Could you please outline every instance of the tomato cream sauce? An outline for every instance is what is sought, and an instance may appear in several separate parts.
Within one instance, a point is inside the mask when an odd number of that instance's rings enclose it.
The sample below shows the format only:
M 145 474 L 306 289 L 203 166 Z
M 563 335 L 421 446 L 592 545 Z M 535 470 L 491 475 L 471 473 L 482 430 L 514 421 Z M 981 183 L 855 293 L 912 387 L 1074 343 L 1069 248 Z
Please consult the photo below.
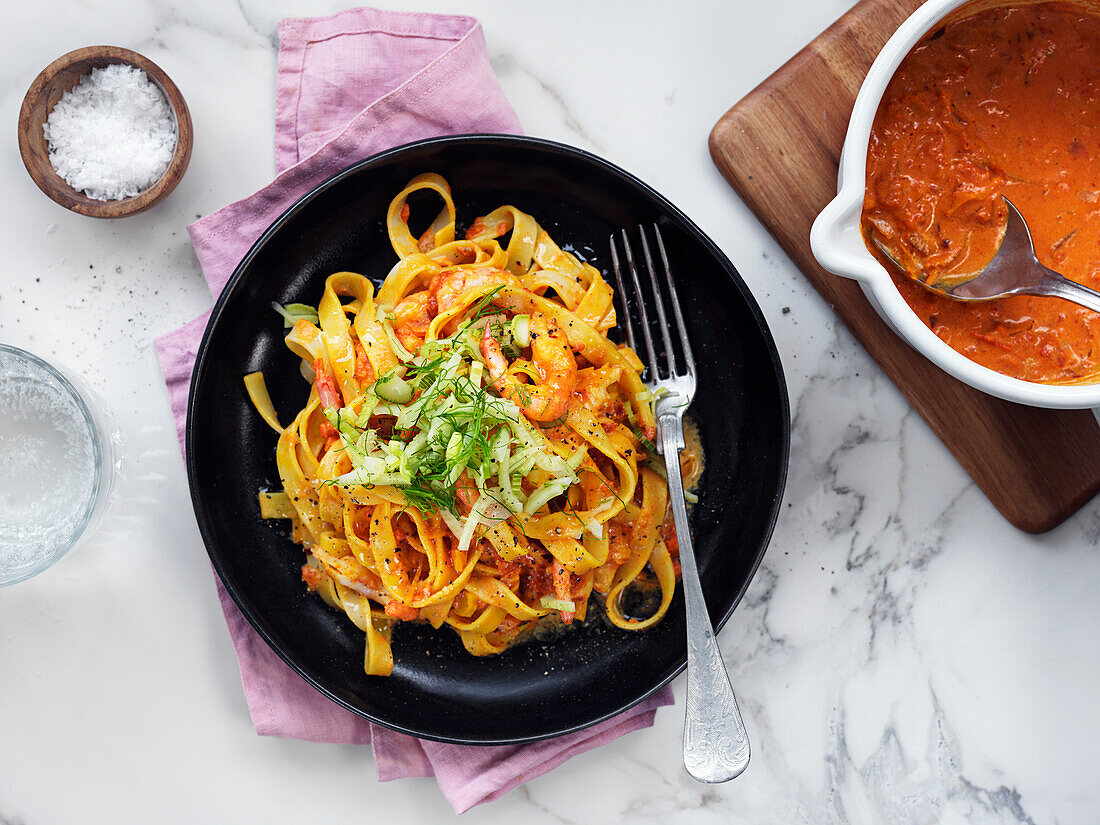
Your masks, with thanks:
M 1069 278 L 1100 290 L 1100 18 L 1076 4 L 1057 2 L 1008 6 L 957 15 L 925 36 L 903 61 L 884 94 L 870 136 L 862 226 L 865 238 L 877 236 L 906 268 L 931 282 L 960 282 L 980 270 L 996 253 L 1007 217 L 1002 195 L 1014 202 L 1030 227 L 1039 260 Z M 1056 384 L 1092 382 L 1100 378 L 1100 315 L 1062 299 L 1019 296 L 978 304 L 941 297 L 900 273 L 869 242 L 868 247 L 886 264 L 908 304 L 943 341 L 975 362 L 1019 379 Z

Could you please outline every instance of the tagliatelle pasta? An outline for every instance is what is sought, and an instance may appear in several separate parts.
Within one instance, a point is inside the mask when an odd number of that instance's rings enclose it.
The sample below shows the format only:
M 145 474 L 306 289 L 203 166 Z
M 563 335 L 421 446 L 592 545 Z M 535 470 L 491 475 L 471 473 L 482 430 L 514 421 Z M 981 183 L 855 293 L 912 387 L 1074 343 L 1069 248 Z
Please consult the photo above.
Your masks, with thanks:
M 365 275 L 342 271 L 328 276 L 318 304 L 277 307 L 288 323 L 287 346 L 299 358 L 312 390 L 291 424 L 281 427 L 260 373 L 244 378 L 258 412 L 279 433 L 276 460 L 283 490 L 259 493 L 261 516 L 290 520 L 293 539 L 306 550 L 303 581 L 366 634 L 365 673 L 388 676 L 393 666 L 389 631 L 398 620 L 451 626 L 471 655 L 497 654 L 552 617 L 567 624 L 587 617 L 592 594 L 602 595 L 609 622 L 625 630 L 643 630 L 661 620 L 670 605 L 679 572 L 667 487 L 652 454 L 655 428 L 651 396 L 641 381 L 642 366 L 634 351 L 606 337 L 615 320 L 611 289 L 598 270 L 557 246 L 533 217 L 507 205 L 473 221 L 463 239 L 456 239 L 456 212 L 449 185 L 436 173 L 417 176 L 393 199 L 386 218 L 390 241 L 399 259 L 377 290 Z M 443 199 L 443 208 L 418 238 L 409 230 L 410 196 L 427 191 Z M 647 616 L 631 615 L 623 594 L 642 587 L 653 594 Z M 689 485 L 702 471 L 702 456 L 697 447 L 682 454 Z

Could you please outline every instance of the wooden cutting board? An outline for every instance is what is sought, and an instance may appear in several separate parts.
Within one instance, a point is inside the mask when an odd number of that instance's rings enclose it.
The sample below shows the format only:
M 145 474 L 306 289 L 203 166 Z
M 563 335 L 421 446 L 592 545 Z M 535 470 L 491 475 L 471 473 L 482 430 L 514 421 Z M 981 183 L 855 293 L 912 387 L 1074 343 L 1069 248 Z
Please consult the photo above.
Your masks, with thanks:
M 1056 527 L 1100 491 L 1100 428 L 1091 411 L 1049 411 L 1017 405 L 980 393 L 943 372 L 898 337 L 875 313 L 855 281 L 829 274 L 815 262 L 808 243 L 812 220 L 835 194 L 839 156 L 855 96 L 875 56 L 899 24 L 920 5 L 920 0 L 863 0 L 727 112 L 710 133 L 710 152 L 720 171 L 855 336 L 935 432 L 1002 515 L 1018 529 L 1036 534 Z

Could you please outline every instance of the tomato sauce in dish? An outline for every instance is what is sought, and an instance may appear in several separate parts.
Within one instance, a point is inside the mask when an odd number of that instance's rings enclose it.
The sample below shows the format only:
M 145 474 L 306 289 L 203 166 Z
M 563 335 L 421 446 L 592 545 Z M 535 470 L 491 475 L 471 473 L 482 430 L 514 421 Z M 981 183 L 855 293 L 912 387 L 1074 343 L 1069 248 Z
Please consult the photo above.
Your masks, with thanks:
M 949 284 L 970 279 L 994 256 L 1004 232 L 1007 211 L 1001 195 L 1011 199 L 1029 225 L 1039 261 L 1071 279 L 1100 290 L 1100 18 L 1081 5 L 1061 1 L 1006 6 L 967 13 L 967 6 L 925 36 L 900 64 L 880 103 L 870 136 L 862 227 L 865 239 L 876 236 L 908 270 L 933 283 Z M 1100 379 L 1100 315 L 1063 299 L 1018 296 L 975 304 L 939 296 L 895 269 L 870 242 L 868 248 L 884 263 L 908 304 L 939 338 L 973 361 L 1015 378 L 1051 384 L 1087 383 Z

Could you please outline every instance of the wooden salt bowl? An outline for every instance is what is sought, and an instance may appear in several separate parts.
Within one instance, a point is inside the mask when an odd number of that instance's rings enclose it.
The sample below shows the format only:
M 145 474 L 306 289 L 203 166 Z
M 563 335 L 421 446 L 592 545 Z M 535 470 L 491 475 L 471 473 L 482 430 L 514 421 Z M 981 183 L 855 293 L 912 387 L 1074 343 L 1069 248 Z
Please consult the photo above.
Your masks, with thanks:
M 162 201 L 178 184 L 189 163 L 193 142 L 192 122 L 187 105 L 178 88 L 161 68 L 144 56 L 125 48 L 110 46 L 91 46 L 67 53 L 46 67 L 31 84 L 22 103 L 18 123 L 18 141 L 23 162 L 35 183 L 50 198 L 71 211 L 96 218 L 118 218 L 139 213 Z M 49 161 L 48 145 L 43 133 L 43 126 L 57 101 L 93 70 L 117 63 L 133 66 L 144 71 L 163 93 L 176 120 L 177 143 L 172 157 L 163 175 L 149 188 L 132 197 L 108 201 L 93 199 L 69 186 L 56 172 Z

